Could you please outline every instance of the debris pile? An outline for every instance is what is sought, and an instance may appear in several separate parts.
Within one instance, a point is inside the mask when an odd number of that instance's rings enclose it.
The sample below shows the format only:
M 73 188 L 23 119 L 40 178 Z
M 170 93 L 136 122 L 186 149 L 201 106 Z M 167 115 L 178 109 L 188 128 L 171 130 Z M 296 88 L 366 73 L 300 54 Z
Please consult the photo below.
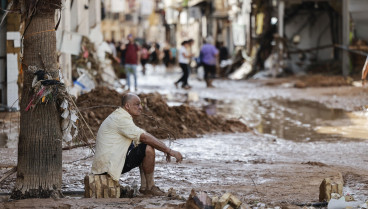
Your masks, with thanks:
M 135 123 L 140 127 L 144 129 L 158 138 L 165 139 L 169 137 L 174 138 L 181 138 L 196 137 L 199 135 L 214 132 L 244 132 L 249 131 L 249 128 L 244 124 L 238 120 L 226 120 L 219 116 L 209 116 L 203 111 L 187 105 L 169 107 L 160 94 L 156 93 L 152 93 L 148 94 L 140 94 L 143 108 L 143 115 L 135 119 Z M 94 133 L 97 133 L 99 127 L 103 120 L 121 104 L 121 94 L 118 93 L 105 87 L 99 87 L 88 93 L 80 96 L 77 101 L 77 105 Z
M 339 173 L 339 175 L 332 178 L 325 178 L 322 182 L 320 186 L 319 202 L 326 201 L 328 202 L 327 208 L 330 209 L 334 209 L 355 208 L 363 208 L 367 209 L 368 200 L 365 202 L 355 200 L 353 196 L 350 194 L 343 194 L 343 179 L 341 173 Z
M 225 209 L 223 208 L 230 209 L 250 209 L 251 207 L 245 203 L 243 203 L 236 197 L 230 193 L 226 193 L 220 197 L 220 198 L 216 196 L 211 198 L 208 196 L 206 192 L 200 192 L 198 196 L 194 189 L 192 189 L 192 190 L 187 201 L 186 202 L 186 208 L 197 209 L 202 209 L 206 208 L 211 209 Z
M 167 137 L 168 131 L 178 138 L 184 138 L 195 137 L 199 135 L 214 132 L 244 132 L 249 131 L 248 127 L 238 120 L 226 120 L 222 117 L 218 116 L 208 116 L 205 111 L 199 110 L 185 104 L 178 106 L 169 107 L 160 94 L 156 93 L 151 93 L 149 94 L 141 94 L 139 95 L 142 101 L 144 112 L 145 115 L 139 117 L 135 120 L 136 124 L 155 136 L 162 139 Z M 153 116 L 151 117 L 144 116 L 146 115 Z
M 86 121 L 94 134 L 97 134 L 99 127 L 105 118 L 115 110 L 121 103 L 121 95 L 117 92 L 108 88 L 104 87 L 98 87 L 88 93 L 82 95 L 77 99 L 76 103 L 83 117 Z M 80 131 L 86 135 L 86 137 L 92 137 L 86 126 L 82 122 Z

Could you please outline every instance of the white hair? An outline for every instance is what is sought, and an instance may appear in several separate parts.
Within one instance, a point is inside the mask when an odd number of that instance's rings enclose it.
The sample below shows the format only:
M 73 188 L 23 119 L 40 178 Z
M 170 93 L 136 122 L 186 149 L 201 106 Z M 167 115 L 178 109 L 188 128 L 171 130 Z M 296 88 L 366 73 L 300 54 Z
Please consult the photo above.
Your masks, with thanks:
M 213 40 L 214 41 L 212 37 L 210 36 L 209 35 L 206 39 L 206 43 L 211 44 L 213 44 Z

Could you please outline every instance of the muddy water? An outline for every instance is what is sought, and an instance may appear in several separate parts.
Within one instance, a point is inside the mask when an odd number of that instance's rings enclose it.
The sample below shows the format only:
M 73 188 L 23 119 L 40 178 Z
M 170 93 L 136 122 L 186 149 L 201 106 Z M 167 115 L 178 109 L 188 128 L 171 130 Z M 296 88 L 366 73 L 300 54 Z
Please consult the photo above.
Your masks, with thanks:
M 289 184 L 305 187 L 303 196 L 296 197 L 303 201 L 317 201 L 318 197 L 318 187 L 322 178 L 337 175 L 336 166 L 342 167 L 338 171 L 343 172 L 346 168 L 350 171 L 363 169 L 368 161 L 368 156 L 361 156 L 367 148 L 366 142 L 337 142 L 333 143 L 321 141 L 317 142 L 302 143 L 254 133 L 241 133 L 237 134 L 222 134 L 206 135 L 200 138 L 188 139 L 177 139 L 170 147 L 183 153 L 184 160 L 182 164 L 166 163 L 163 153 L 157 152 L 155 173 L 157 186 L 166 190 L 173 186 L 181 196 L 187 197 L 192 188 L 208 192 L 213 195 L 220 195 L 228 191 L 232 192 L 245 199 L 252 199 L 265 198 L 269 201 L 277 195 L 276 201 L 296 198 L 295 193 L 300 192 L 299 188 L 287 188 Z M 90 172 L 92 158 L 79 160 L 91 154 L 90 150 L 80 148 L 63 153 L 63 191 L 83 190 L 83 177 Z M 364 199 L 368 194 L 368 188 L 361 191 L 365 186 L 355 182 L 364 182 L 365 176 L 360 179 L 352 181 L 348 180 L 344 187 L 344 191 L 354 192 L 356 199 Z M 130 172 L 122 175 L 120 180 L 122 185 L 140 184 L 138 169 L 134 169 Z M 307 162 L 318 162 L 325 165 L 321 167 L 308 165 Z M 304 183 L 303 178 L 310 179 Z M 171 142 L 165 140 L 166 145 Z M 269 186 L 276 188 L 269 190 Z
M 367 115 L 360 112 L 347 112 L 341 109 L 328 108 L 322 104 L 316 102 L 306 101 L 289 101 L 273 99 L 264 101 L 254 100 L 225 100 L 221 101 L 217 100 L 206 99 L 209 104 L 207 109 L 211 112 L 216 112 L 227 117 L 233 117 L 241 119 L 244 123 L 263 134 L 270 134 L 281 138 L 300 142 L 317 141 L 322 141 L 361 140 L 368 139 L 368 135 L 364 134 L 365 129 L 364 127 L 367 123 Z

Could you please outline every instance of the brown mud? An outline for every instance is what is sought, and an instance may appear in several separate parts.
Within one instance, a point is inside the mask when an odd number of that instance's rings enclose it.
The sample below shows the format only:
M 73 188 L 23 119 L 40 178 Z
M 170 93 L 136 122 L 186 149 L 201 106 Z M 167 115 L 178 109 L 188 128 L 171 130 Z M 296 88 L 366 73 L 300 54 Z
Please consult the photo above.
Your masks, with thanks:
M 267 81 L 266 85 L 270 86 L 279 85 L 285 83 L 290 83 L 296 88 L 318 87 L 323 87 L 344 86 L 351 86 L 352 79 L 351 78 L 347 78 L 343 76 L 329 76 L 317 74 L 312 74 L 314 75 L 293 76 L 289 78 L 283 78 L 271 81 Z
M 220 116 L 207 115 L 205 111 L 196 109 L 196 108 L 185 104 L 178 106 L 170 107 L 161 95 L 157 93 L 150 93 L 148 94 L 138 94 L 142 101 L 143 111 L 143 115 L 135 119 L 135 123 L 140 127 L 144 129 L 151 134 L 160 139 L 172 138 L 182 138 L 197 137 L 204 134 L 218 132 L 228 133 L 239 132 L 245 132 L 249 131 L 248 127 L 237 119 L 225 119 Z M 77 104 L 83 116 L 95 134 L 97 133 L 99 127 L 105 118 L 117 108 L 121 103 L 121 94 L 118 93 L 105 87 L 99 87 L 92 91 L 79 97 L 77 101 Z

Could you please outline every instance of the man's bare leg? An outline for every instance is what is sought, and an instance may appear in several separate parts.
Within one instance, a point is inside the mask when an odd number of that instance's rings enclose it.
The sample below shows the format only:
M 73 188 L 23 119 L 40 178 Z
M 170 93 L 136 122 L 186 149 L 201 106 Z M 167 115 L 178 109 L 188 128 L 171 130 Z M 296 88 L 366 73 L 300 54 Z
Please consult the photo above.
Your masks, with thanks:
M 141 186 L 139 190 L 139 192 L 143 193 L 146 189 L 147 185 L 146 186 L 147 182 L 146 184 L 146 178 L 143 170 L 143 166 L 141 165 L 139 166 L 141 181 Z
M 154 172 L 155 160 L 155 149 L 152 147 L 148 145 L 147 145 L 145 153 L 145 156 L 142 163 L 143 173 L 144 171 L 146 182 L 146 189 L 149 190 L 154 186 L 154 181 L 153 176 Z
M 156 195 L 164 195 L 165 193 L 161 191 L 155 186 L 154 179 L 155 156 L 155 149 L 152 147 L 148 145 L 147 145 L 146 149 L 145 156 L 142 163 L 142 169 L 144 173 L 146 181 L 146 192 L 147 194 Z

